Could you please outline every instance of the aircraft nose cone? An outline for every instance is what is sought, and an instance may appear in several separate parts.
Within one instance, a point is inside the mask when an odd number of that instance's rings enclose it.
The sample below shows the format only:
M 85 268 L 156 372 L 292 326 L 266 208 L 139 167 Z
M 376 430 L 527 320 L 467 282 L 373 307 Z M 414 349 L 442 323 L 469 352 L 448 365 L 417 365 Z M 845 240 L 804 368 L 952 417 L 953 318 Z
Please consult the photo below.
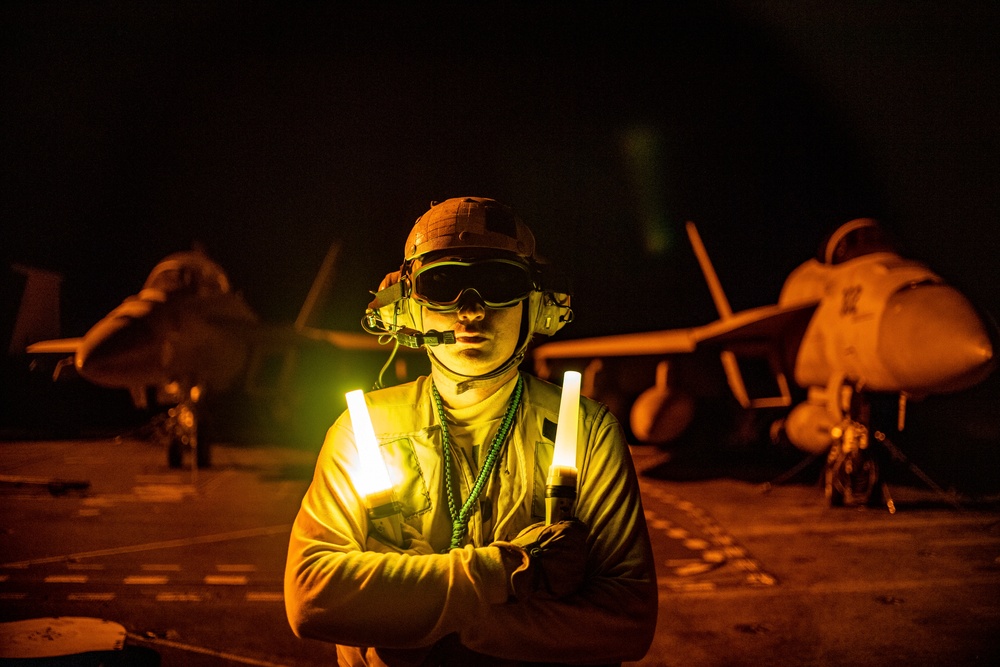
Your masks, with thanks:
M 911 393 L 956 391 L 970 387 L 983 380 L 993 369 L 993 345 L 985 323 L 968 300 L 958 290 L 946 285 L 917 285 L 890 296 L 879 330 L 878 351 L 884 365 L 895 376 L 899 385 Z

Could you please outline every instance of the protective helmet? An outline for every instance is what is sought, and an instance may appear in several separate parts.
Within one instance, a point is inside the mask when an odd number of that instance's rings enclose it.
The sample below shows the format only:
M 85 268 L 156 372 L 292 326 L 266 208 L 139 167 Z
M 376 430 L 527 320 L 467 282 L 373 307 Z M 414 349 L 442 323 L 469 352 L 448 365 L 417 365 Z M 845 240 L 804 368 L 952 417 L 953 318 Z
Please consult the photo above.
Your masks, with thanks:
M 569 290 L 565 280 L 557 278 L 550 268 L 535 257 L 535 240 L 532 233 L 510 208 L 490 198 L 463 197 L 432 204 L 430 209 L 416 220 L 405 242 L 403 267 L 386 276 L 366 313 L 365 329 L 378 335 L 391 334 L 403 344 L 413 347 L 431 346 L 447 341 L 439 337 L 425 335 L 420 324 L 420 305 L 428 305 L 419 295 L 419 275 L 443 263 L 459 271 L 469 266 L 491 262 L 492 275 L 506 275 L 504 266 L 518 265 L 527 277 L 527 284 L 519 294 L 498 295 L 494 299 L 478 290 L 484 303 L 492 307 L 502 307 L 526 299 L 523 333 L 515 356 L 518 362 L 534 334 L 551 335 L 572 319 Z
M 531 232 L 510 208 L 492 199 L 473 197 L 447 199 L 443 202 L 433 202 L 430 209 L 417 219 L 407 238 L 403 258 L 408 262 L 436 251 L 482 249 L 510 253 L 528 260 L 534 260 L 535 240 Z

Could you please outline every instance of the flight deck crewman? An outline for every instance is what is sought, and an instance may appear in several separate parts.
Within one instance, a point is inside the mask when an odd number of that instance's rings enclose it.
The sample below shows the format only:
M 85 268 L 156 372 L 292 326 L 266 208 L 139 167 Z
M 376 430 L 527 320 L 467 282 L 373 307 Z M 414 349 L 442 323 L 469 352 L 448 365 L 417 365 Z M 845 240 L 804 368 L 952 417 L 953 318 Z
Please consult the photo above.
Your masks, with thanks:
M 397 546 L 373 529 L 362 493 L 358 490 L 359 458 L 349 413 L 343 413 L 329 431 L 291 533 L 285 576 L 285 601 L 289 622 L 296 635 L 337 643 L 341 665 L 451 665 L 614 664 L 643 657 L 652 641 L 657 615 L 656 578 L 635 470 L 620 425 L 604 405 L 582 397 L 578 423 L 576 519 L 545 523 L 545 491 L 560 403 L 560 388 L 517 370 L 533 334 L 551 335 L 570 319 L 567 293 L 549 285 L 536 257 L 532 232 L 506 207 L 491 199 L 469 197 L 438 202 L 415 223 L 407 238 L 402 269 L 387 276 L 369 309 L 368 322 L 413 346 L 424 345 L 431 361 L 431 376 L 367 394 L 368 409 L 401 513 L 404 539 Z

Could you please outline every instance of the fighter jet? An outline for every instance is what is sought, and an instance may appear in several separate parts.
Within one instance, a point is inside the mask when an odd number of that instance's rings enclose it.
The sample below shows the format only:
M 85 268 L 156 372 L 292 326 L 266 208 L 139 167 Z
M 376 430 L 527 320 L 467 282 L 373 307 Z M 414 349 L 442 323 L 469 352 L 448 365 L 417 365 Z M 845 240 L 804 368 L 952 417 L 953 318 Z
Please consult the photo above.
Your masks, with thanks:
M 262 323 L 243 297 L 232 289 L 227 274 L 201 249 L 170 254 L 154 267 L 138 294 L 133 295 L 90 328 L 83 337 L 42 341 L 26 346 L 28 355 L 58 354 L 69 355 L 56 366 L 55 377 L 71 369 L 86 380 L 103 387 L 128 390 L 137 409 L 153 404 L 170 406 L 158 427 L 167 446 L 168 465 L 180 468 L 185 450 L 193 451 L 193 467 L 210 464 L 209 441 L 197 436 L 205 396 L 229 391 L 239 384 L 245 395 L 267 393 L 288 412 L 293 395 L 290 376 L 298 356 L 304 347 L 320 348 L 340 354 L 338 366 L 345 374 L 359 354 L 384 363 L 388 354 L 385 346 L 363 333 L 331 331 L 310 326 L 310 319 L 329 285 L 339 246 L 335 244 L 329 251 L 293 327 Z M 404 363 L 394 366 L 398 381 L 409 375 Z
M 686 229 L 721 318 L 703 326 L 546 343 L 534 350 L 535 371 L 542 377 L 554 376 L 556 367 L 575 364 L 584 370 L 584 392 L 617 408 L 639 442 L 666 443 L 679 437 L 693 420 L 697 390 L 691 391 L 690 381 L 699 375 L 684 363 L 697 353 L 717 354 L 730 390 L 743 409 L 791 407 L 786 416 L 774 423 L 770 433 L 813 455 L 827 454 L 826 495 L 831 504 L 860 504 L 884 500 L 873 444 L 886 441 L 884 431 L 871 432 L 871 399 L 876 396 L 898 395 L 897 428 L 904 428 L 906 401 L 969 388 L 985 379 L 994 368 L 995 324 L 977 310 L 965 296 L 922 263 L 900 256 L 877 221 L 863 217 L 843 224 L 823 244 L 818 255 L 797 267 L 785 281 L 776 304 L 733 313 L 693 222 Z M 771 395 L 753 394 L 745 377 L 751 368 L 769 369 Z M 655 384 L 642 390 L 629 406 L 628 384 L 646 375 L 635 371 L 643 366 L 656 368 Z M 793 407 L 793 388 L 806 396 Z

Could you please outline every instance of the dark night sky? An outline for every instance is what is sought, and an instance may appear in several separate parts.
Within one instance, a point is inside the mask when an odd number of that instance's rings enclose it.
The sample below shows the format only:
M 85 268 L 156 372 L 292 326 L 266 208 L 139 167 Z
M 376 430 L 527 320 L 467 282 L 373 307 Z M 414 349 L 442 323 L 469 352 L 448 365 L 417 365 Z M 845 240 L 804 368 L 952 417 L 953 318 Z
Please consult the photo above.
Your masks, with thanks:
M 432 200 L 464 195 L 493 196 L 515 207 L 534 229 L 543 253 L 572 272 L 578 319 L 561 338 L 700 323 L 714 317 L 711 302 L 682 230 L 684 219 L 696 220 L 735 310 L 774 302 L 786 273 L 813 254 L 822 237 L 840 222 L 863 215 L 880 216 L 906 249 L 998 313 L 997 274 L 1000 134 L 1000 13 L 991 2 L 857 2 L 553 3 L 441 3 L 169 2 L 9 2 L 2 5 L 0 205 L 4 258 L 64 273 L 64 335 L 76 335 L 138 288 L 157 259 L 199 241 L 229 272 L 232 281 L 267 320 L 293 319 L 329 243 L 340 239 L 346 255 L 338 272 L 341 299 L 327 315 L 330 324 L 353 328 L 383 273 L 397 267 L 408 227 Z

